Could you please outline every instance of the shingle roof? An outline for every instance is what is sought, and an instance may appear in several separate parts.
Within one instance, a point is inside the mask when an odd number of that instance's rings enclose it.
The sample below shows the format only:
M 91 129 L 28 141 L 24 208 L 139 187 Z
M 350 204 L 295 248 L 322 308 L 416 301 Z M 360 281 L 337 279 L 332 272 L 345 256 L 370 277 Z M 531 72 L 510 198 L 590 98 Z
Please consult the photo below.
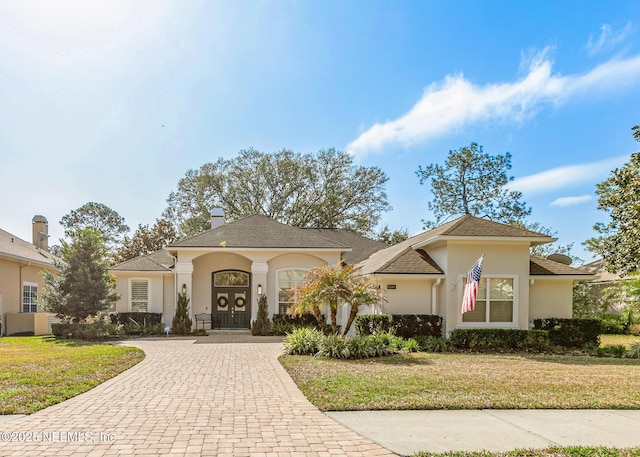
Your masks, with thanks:
M 590 263 L 583 265 L 581 268 L 587 271 L 591 274 L 598 277 L 593 282 L 610 282 L 618 280 L 625 278 L 615 273 L 608 272 L 604 267 L 604 259 L 601 258 Z
M 591 273 L 581 268 L 576 268 L 557 262 L 551 260 L 533 256 L 530 256 L 530 275 L 574 275 L 591 276 Z
M 349 248 L 338 243 L 324 238 L 306 230 L 286 225 L 262 215 L 252 215 L 204 232 L 169 245 L 168 248 L 194 247 L 225 248 L 268 248 L 333 249 L 340 250 Z
M 359 262 L 366 259 L 374 253 L 382 249 L 389 247 L 386 243 L 368 238 L 349 230 L 332 228 L 310 228 L 306 230 L 345 246 L 351 247 L 352 251 L 344 253 L 342 257 L 345 262 L 350 265 L 354 265 Z
M 481 218 L 469 215 L 465 215 L 455 220 L 415 236 L 410 240 L 415 240 L 411 244 L 417 244 L 421 241 L 425 241 L 438 236 L 457 237 L 470 237 L 527 238 L 544 243 L 554 241 L 554 239 L 545 234 L 531 231 L 526 229 L 496 222 Z
M 161 271 L 163 272 L 170 271 L 174 264 L 174 258 L 169 255 L 166 251 L 162 250 L 153 253 L 125 261 L 110 268 L 110 270 L 121 271 Z
M 34 245 L 23 240 L 1 229 L 0 230 L 0 256 L 12 258 L 29 262 L 36 262 L 40 264 L 53 266 L 53 257 L 51 253 L 47 251 L 39 249 Z

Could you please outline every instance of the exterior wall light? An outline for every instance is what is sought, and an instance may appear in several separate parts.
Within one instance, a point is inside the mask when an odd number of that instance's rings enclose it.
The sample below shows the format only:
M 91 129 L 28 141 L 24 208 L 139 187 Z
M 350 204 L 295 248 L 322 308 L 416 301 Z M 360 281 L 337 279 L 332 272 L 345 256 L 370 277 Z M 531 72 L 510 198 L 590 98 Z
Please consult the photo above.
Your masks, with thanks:
M 187 290 L 187 288 L 186 284 L 183 284 L 182 287 L 182 294 L 186 294 Z
M 258 296 L 261 296 L 263 291 L 262 290 L 262 285 L 260 284 L 258 284 L 257 288 L 257 292 Z

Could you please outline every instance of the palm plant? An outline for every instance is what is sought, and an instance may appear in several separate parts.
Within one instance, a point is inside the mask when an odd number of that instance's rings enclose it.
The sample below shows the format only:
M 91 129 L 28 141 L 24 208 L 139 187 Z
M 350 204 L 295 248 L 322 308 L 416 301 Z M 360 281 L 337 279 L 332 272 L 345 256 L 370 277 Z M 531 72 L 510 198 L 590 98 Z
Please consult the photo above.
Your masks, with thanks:
M 377 304 L 380 300 L 379 290 L 370 279 L 356 275 L 356 271 L 350 266 L 333 268 L 327 265 L 311 268 L 302 282 L 294 291 L 294 303 L 291 309 L 292 314 L 301 314 L 305 312 L 312 312 L 321 327 L 325 325 L 319 308 L 325 305 L 329 307 L 332 331 L 337 333 L 337 312 L 340 304 L 347 304 L 351 306 L 350 314 L 344 330 L 344 335 L 348 332 L 361 306 Z

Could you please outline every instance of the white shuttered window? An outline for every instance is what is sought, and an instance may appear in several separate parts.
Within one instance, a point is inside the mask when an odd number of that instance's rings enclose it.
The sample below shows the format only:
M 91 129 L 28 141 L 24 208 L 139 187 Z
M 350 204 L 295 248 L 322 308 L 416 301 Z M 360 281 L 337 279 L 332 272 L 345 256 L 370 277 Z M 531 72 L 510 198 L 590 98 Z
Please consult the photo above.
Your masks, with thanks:
M 148 280 L 144 279 L 136 279 L 130 281 L 130 306 L 131 312 L 148 312 L 148 307 L 149 293 Z

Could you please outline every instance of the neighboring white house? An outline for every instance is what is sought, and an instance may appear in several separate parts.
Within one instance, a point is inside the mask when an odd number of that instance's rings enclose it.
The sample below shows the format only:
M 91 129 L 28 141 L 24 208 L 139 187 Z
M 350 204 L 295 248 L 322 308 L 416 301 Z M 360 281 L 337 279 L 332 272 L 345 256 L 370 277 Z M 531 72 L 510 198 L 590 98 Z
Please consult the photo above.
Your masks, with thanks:
M 291 302 L 287 291 L 299 283 L 308 269 L 322 264 L 337 265 L 345 261 L 378 281 L 387 299 L 382 310 L 387 313 L 438 314 L 444 318 L 446 332 L 456 328 L 477 327 L 528 328 L 532 319 L 547 317 L 571 317 L 573 281 L 592 278 L 588 272 L 545 259 L 530 257 L 529 246 L 556 241 L 549 236 L 467 215 L 390 247 L 345 230 L 335 229 L 300 229 L 277 222 L 265 216 L 255 215 L 226 224 L 222 212 L 216 212 L 212 219 L 212 229 L 169 245 L 165 250 L 121 263 L 110 270 L 117 278 L 117 292 L 122 295 L 116 306 L 117 311 L 146 311 L 163 313 L 164 323 L 170 323 L 175 312 L 177 294 L 184 290 L 190 299 L 191 314 L 208 313 L 219 319 L 223 328 L 249 328 L 257 313 L 258 294 L 267 294 L 270 315 L 285 312 Z M 475 311 L 463 315 L 459 312 L 466 273 L 483 253 L 485 258 Z M 339 318 L 346 318 L 347 310 Z

